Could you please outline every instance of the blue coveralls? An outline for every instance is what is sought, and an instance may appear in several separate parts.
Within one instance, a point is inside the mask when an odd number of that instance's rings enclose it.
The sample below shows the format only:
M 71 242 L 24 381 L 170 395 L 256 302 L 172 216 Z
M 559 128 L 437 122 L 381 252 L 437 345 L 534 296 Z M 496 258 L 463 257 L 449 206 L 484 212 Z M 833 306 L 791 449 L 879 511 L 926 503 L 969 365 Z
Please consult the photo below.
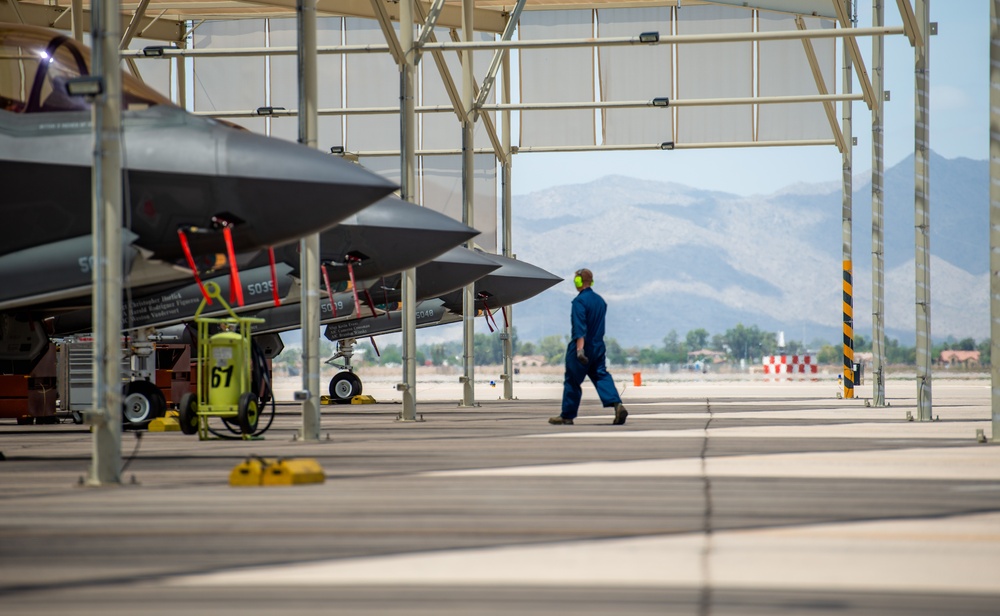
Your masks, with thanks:
M 564 386 L 561 416 L 570 420 L 577 416 L 582 394 L 581 385 L 585 377 L 589 377 L 594 384 L 604 407 L 610 407 L 621 401 L 612 377 L 605 368 L 606 350 L 604 342 L 606 302 L 589 287 L 579 292 L 572 302 L 571 315 L 571 339 L 566 352 Z M 576 353 L 576 339 L 584 337 L 584 352 L 590 362 L 586 366 L 578 360 Z

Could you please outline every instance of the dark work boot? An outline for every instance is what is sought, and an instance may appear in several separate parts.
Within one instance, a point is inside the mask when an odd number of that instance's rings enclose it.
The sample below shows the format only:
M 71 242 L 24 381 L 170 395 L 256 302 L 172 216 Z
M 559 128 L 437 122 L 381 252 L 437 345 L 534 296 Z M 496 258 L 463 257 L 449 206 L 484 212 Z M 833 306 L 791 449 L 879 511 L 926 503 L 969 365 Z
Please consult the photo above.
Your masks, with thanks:
M 615 404 L 614 408 L 615 410 L 613 425 L 621 425 L 625 424 L 628 414 L 628 412 L 621 402 Z

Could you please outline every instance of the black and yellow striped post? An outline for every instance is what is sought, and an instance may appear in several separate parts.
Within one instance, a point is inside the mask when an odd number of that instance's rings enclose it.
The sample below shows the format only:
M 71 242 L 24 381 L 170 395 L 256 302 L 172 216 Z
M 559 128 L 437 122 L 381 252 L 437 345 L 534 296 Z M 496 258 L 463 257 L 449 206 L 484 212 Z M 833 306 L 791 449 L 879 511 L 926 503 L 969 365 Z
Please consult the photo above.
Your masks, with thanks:
M 843 265 L 843 396 L 847 399 L 854 398 L 854 379 L 853 360 L 854 356 L 853 335 L 853 295 L 852 264 L 851 260 L 844 260 Z

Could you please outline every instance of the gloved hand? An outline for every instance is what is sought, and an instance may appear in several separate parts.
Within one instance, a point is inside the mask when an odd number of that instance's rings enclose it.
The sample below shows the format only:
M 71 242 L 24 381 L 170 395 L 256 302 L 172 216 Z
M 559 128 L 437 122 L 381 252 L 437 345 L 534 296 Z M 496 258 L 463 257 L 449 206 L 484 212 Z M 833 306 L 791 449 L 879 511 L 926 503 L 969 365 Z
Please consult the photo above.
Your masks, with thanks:
M 578 348 L 576 352 L 577 359 L 581 364 L 586 365 L 589 363 L 589 359 L 586 356 L 582 348 Z

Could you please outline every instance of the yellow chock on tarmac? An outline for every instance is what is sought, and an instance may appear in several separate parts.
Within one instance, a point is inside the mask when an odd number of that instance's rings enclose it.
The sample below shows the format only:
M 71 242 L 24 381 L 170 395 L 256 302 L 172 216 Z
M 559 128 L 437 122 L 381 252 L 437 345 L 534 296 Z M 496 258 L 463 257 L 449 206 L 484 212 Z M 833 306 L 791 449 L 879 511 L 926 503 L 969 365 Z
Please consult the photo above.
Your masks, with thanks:
M 354 396 L 351 400 L 351 404 L 375 404 L 376 400 L 370 395 L 363 394 Z
M 301 458 L 288 460 L 280 460 L 275 464 L 264 469 L 261 486 L 281 486 L 320 483 L 325 483 L 325 473 L 316 460 L 308 458 Z
M 326 395 L 321 395 L 320 398 L 320 404 L 323 405 L 328 405 L 332 404 L 332 401 L 330 396 Z
M 164 417 L 156 418 L 150 422 L 147 429 L 151 432 L 167 432 L 180 431 L 180 426 L 178 418 L 178 411 L 167 411 Z
M 249 458 L 236 466 L 231 472 L 229 482 L 232 487 L 256 486 L 261 485 L 261 480 L 262 468 L 270 461 L 259 458 Z M 271 458 L 270 463 L 275 462 Z
M 238 465 L 231 471 L 229 484 L 234 487 L 265 486 L 284 486 L 325 482 L 325 473 L 316 460 L 311 458 L 289 459 L 283 459 L 251 457 Z

